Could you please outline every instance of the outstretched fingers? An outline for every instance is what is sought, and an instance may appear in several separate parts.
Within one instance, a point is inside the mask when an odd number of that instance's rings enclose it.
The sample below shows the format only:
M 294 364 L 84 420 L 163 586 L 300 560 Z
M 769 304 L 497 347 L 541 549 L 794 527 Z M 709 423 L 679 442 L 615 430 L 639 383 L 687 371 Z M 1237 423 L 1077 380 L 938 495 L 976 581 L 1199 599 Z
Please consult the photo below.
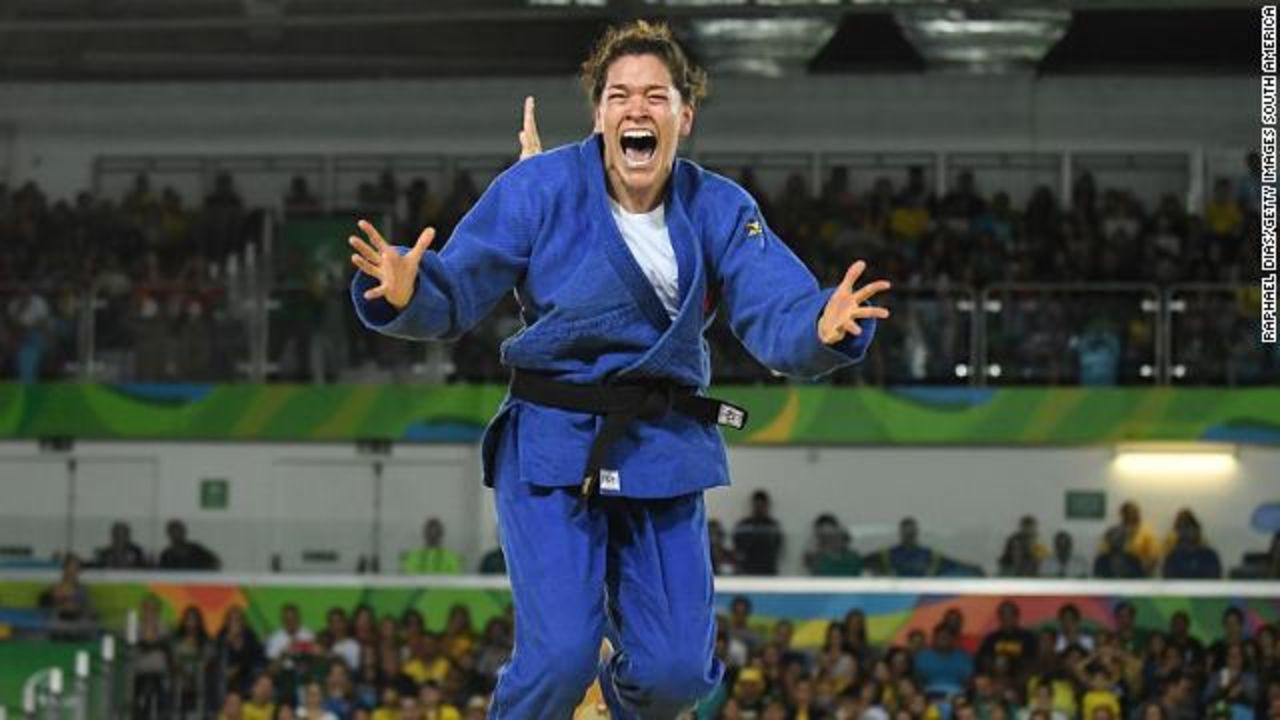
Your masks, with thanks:
M 358 254 L 353 254 L 351 257 L 352 263 L 362 272 L 381 281 L 385 280 L 383 269 L 381 265 L 376 265 Z
M 431 227 L 427 227 L 422 232 L 407 256 L 416 264 L 433 242 L 435 235 L 435 230 Z
M 875 295 L 879 293 L 890 289 L 892 284 L 888 281 L 880 280 L 868 284 L 853 293 L 853 298 L 858 304 L 862 304 Z
M 541 144 L 535 117 L 535 101 L 533 96 L 527 96 L 524 103 L 523 125 L 519 135 L 521 147 L 521 160 L 541 152 Z
M 377 229 L 370 223 L 366 220 L 358 220 L 358 225 L 369 237 L 375 249 L 380 252 L 387 248 L 387 244 Z
M 866 268 L 866 264 L 863 260 L 858 260 L 849 266 L 843 279 L 840 285 L 840 289 L 846 293 L 853 293 L 853 287 Z
M 380 263 L 381 259 L 379 254 L 375 249 L 362 239 L 357 236 L 353 235 L 349 237 L 349 243 L 363 258 L 376 265 Z
M 851 317 L 858 318 L 866 318 L 887 319 L 890 315 L 889 309 L 883 307 L 871 306 L 862 306 L 854 309 Z

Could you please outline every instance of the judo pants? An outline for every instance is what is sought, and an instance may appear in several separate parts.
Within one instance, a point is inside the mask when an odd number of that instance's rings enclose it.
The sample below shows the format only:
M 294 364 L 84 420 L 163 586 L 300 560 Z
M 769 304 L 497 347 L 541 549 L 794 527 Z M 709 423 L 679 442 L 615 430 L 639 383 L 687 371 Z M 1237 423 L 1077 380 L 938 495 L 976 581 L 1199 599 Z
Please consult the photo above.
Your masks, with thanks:
M 647 500 L 602 496 L 579 510 L 577 488 L 543 488 L 500 476 L 495 484 L 498 524 L 514 595 L 515 641 L 513 655 L 499 673 L 489 717 L 504 720 L 567 720 L 597 676 L 613 720 L 636 718 L 669 720 L 717 688 L 723 676 L 724 666 L 716 656 L 712 576 L 704 505 L 701 491 L 671 499 Z M 601 638 L 607 635 L 616 651 L 608 660 L 600 662 Z

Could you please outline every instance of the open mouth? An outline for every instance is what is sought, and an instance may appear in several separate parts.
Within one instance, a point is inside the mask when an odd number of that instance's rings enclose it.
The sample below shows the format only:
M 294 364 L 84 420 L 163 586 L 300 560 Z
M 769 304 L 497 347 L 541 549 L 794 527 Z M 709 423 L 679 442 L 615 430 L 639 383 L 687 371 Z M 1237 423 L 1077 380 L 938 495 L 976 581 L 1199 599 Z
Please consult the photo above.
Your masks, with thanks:
M 656 152 L 657 144 L 657 138 L 653 131 L 645 129 L 625 130 L 620 139 L 620 144 L 624 158 L 629 166 L 635 167 L 644 166 L 652 160 Z

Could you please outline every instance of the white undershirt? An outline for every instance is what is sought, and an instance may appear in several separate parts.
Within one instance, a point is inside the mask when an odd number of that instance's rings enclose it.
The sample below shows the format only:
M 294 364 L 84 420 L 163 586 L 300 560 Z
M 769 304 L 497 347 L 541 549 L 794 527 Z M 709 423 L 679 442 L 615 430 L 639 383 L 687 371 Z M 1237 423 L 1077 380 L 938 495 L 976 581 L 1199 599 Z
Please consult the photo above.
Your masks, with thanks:
M 654 288 L 669 316 L 673 319 L 678 312 L 679 303 L 678 276 L 678 267 L 665 220 L 665 210 L 662 204 L 650 212 L 634 214 L 626 211 L 614 200 L 610 198 L 611 211 L 621 235 L 644 274 Z

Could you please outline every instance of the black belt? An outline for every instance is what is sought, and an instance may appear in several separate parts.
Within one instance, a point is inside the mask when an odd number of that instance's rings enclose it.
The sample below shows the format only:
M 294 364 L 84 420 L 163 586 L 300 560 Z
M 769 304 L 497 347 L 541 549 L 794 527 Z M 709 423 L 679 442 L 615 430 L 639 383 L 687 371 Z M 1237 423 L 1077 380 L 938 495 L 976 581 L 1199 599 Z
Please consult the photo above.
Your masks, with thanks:
M 667 380 L 652 380 L 593 385 L 569 383 L 518 369 L 513 372 L 510 390 L 513 397 L 560 409 L 604 415 L 604 423 L 594 438 L 584 472 L 581 494 L 584 499 L 591 495 L 603 465 L 605 453 L 609 446 L 621 436 L 630 422 L 637 419 L 652 421 L 659 419 L 672 410 L 700 421 L 740 429 L 745 426 L 748 414 L 744 408 L 722 400 L 697 395 L 695 388 L 679 385 Z

